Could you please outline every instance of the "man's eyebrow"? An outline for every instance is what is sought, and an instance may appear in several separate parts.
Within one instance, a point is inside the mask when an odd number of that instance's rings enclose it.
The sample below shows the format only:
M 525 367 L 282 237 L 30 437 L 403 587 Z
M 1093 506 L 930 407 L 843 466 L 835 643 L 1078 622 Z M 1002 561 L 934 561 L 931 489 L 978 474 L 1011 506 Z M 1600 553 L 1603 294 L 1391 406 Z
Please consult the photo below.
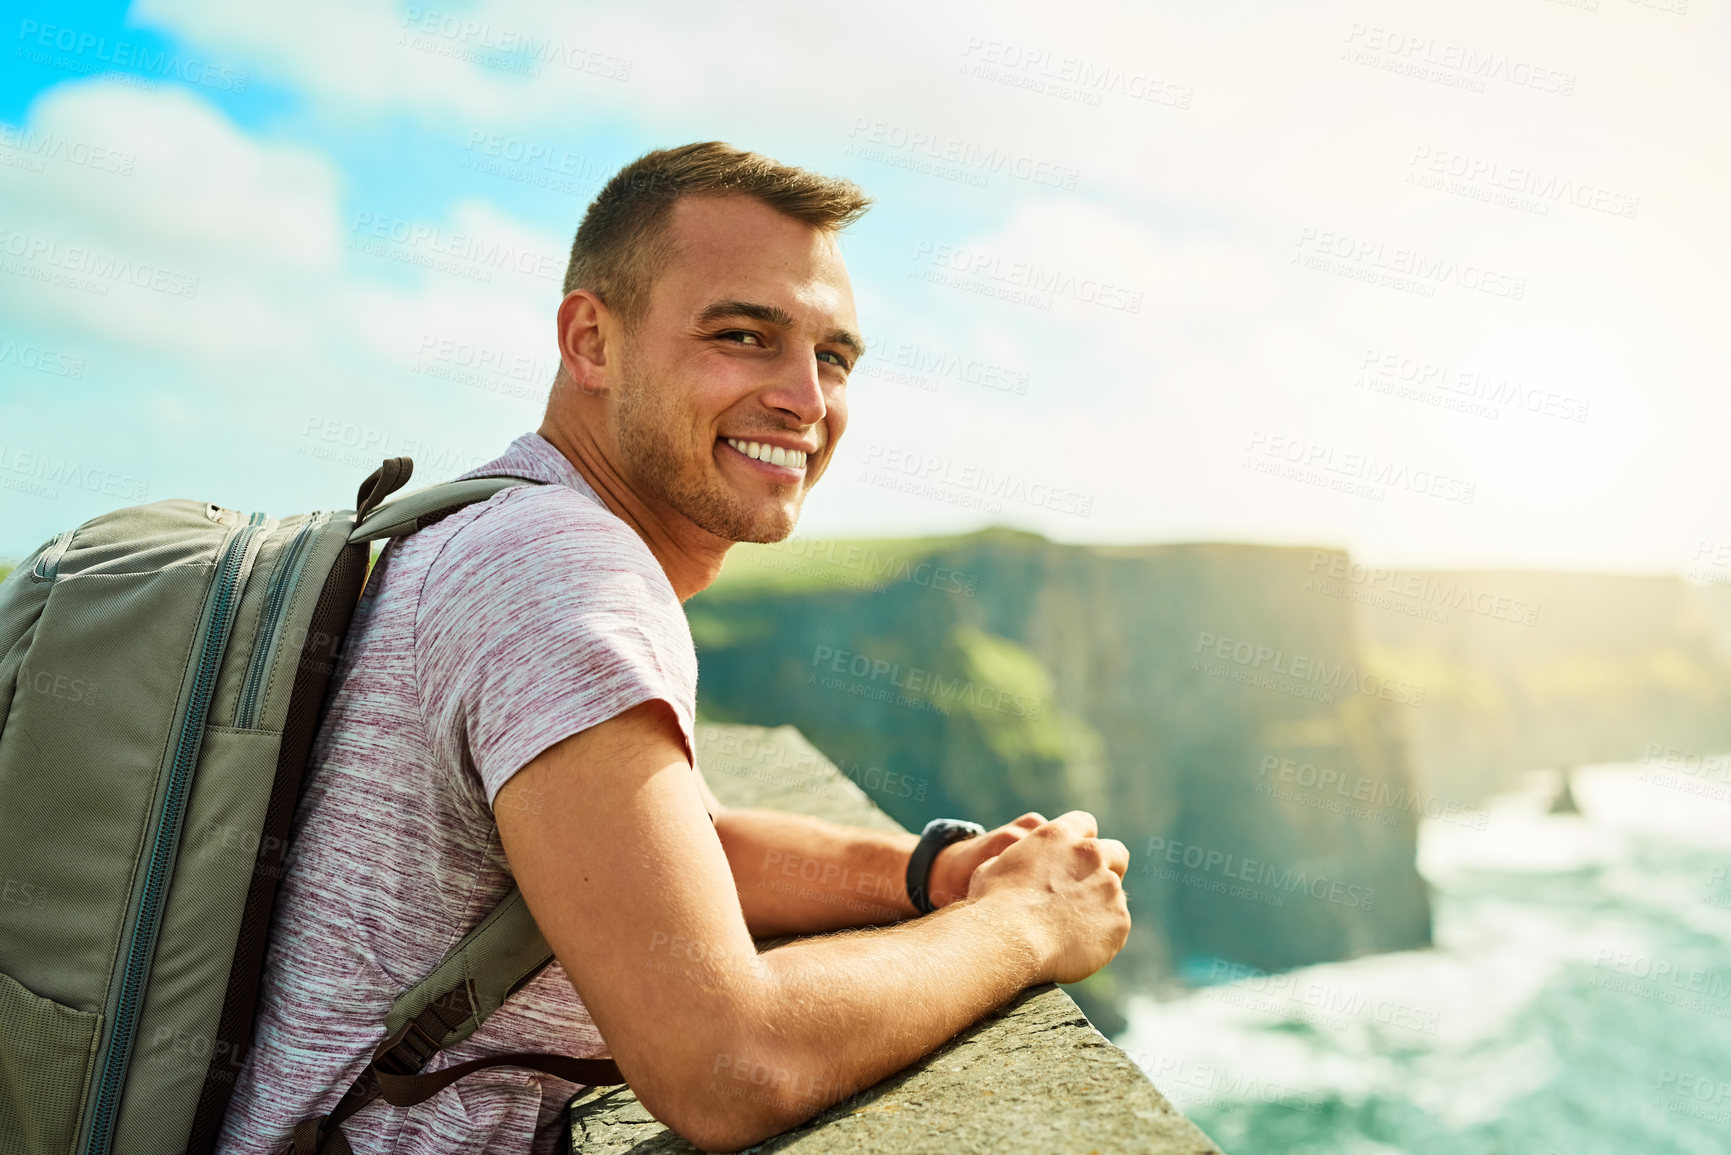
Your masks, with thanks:
M 710 304 L 696 318 L 698 325 L 705 325 L 730 318 L 741 317 L 785 328 L 792 328 L 794 324 L 793 318 L 783 309 L 777 306 L 734 300 L 725 300 Z
M 849 330 L 843 329 L 838 329 L 831 332 L 825 340 L 829 343 L 841 345 L 850 349 L 856 360 L 864 355 L 866 351 L 866 345 L 863 338 Z
M 713 303 L 703 309 L 696 318 L 696 323 L 701 327 L 731 318 L 744 318 L 788 329 L 794 327 L 794 318 L 779 306 L 736 300 L 726 300 Z M 851 350 L 857 359 L 864 354 L 866 346 L 862 337 L 848 329 L 836 329 L 824 338 L 827 343 L 841 345 Z

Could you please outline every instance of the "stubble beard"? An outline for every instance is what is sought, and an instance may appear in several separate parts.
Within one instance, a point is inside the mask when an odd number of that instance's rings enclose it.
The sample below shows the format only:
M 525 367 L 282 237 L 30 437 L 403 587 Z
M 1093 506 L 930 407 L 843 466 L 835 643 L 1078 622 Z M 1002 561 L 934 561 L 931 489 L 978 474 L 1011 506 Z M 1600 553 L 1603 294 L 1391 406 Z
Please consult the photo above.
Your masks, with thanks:
M 616 391 L 616 441 L 638 482 L 700 528 L 727 541 L 768 543 L 784 540 L 793 530 L 798 507 L 791 516 L 780 506 L 754 506 L 733 493 L 722 479 L 702 463 L 690 460 L 678 436 L 689 427 L 688 415 L 681 413 L 674 399 L 674 390 L 644 374 L 636 356 L 621 356 L 621 382 Z

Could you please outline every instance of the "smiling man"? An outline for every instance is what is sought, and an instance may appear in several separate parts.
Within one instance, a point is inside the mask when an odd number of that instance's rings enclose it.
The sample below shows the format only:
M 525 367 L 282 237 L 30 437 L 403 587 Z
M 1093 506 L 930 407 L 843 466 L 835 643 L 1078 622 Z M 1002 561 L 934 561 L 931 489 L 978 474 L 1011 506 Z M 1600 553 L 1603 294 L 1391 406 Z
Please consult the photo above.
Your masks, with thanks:
M 696 657 L 681 603 L 713 581 L 732 542 L 784 539 L 846 428 L 848 375 L 864 349 L 837 236 L 869 203 L 856 187 L 712 142 L 650 153 L 619 172 L 598 195 L 577 234 L 555 329 L 561 364 L 542 426 L 476 473 L 529 479 L 393 545 L 376 565 L 356 615 L 313 755 L 267 958 L 254 1041 L 223 1125 L 223 1152 L 281 1155 L 297 1122 L 329 1112 L 372 1057 L 385 1011 L 517 884 L 557 959 L 431 1069 L 519 1051 L 612 1058 L 646 1108 L 706 1150 L 735 1150 L 782 1130 L 912 1062 L 1032 984 L 1078 981 L 1109 961 L 1128 935 L 1123 844 L 1099 838 L 1091 815 L 1034 816 L 956 841 L 954 827 L 924 839 L 849 828 L 791 814 L 721 808 L 694 763 Z M 573 1085 L 518 1066 L 476 1072 L 414 1108 L 371 1104 L 342 1124 L 354 1152 L 525 1154 L 552 1150 Z M 825 864 L 816 882 L 792 894 L 762 883 L 791 855 Z M 758 952 L 753 938 L 850 930 Z M 768 1080 L 728 1078 L 737 1070 L 774 1072 Z M 877 880 L 862 903 L 858 879 Z

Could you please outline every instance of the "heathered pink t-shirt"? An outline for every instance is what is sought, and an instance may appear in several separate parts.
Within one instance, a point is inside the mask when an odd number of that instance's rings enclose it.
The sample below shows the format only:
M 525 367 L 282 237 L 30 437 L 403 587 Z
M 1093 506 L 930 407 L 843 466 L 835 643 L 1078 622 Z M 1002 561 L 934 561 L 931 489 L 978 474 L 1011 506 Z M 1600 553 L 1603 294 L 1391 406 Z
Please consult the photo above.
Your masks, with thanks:
M 239 1073 L 218 1146 L 223 1155 L 282 1155 L 296 1121 L 329 1111 L 369 1061 L 394 998 L 421 979 L 508 891 L 513 882 L 491 811 L 496 792 L 523 765 L 554 743 L 651 699 L 672 705 L 691 750 L 697 668 L 693 643 L 681 605 L 658 563 L 634 530 L 608 510 L 571 464 L 542 437 L 528 433 L 477 474 L 509 473 L 549 484 L 512 488 L 393 545 L 381 556 L 359 605 L 311 761 L 264 971 L 253 1047 Z M 475 1073 L 413 1109 L 373 1102 L 343 1127 L 357 1155 L 520 1155 L 552 1151 L 562 1106 L 578 1088 L 549 1076 L 508 1066 Z M 528 1050 L 598 1058 L 607 1048 L 557 961 L 514 996 L 467 1041 L 434 1059 L 429 1071 L 490 1054 Z

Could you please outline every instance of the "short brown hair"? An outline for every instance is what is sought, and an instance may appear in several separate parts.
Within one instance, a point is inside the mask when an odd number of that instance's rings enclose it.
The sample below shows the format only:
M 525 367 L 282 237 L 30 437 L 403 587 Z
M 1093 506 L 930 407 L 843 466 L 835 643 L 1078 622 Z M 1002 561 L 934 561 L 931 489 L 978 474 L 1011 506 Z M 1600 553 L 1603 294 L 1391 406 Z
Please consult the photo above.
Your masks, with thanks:
M 840 230 L 860 217 L 872 202 L 851 180 L 822 176 L 715 140 L 648 152 L 614 174 L 589 206 L 576 233 L 563 285 L 566 294 L 580 287 L 592 291 L 629 324 L 641 316 L 652 284 L 674 256 L 667 226 L 672 207 L 680 197 L 691 195 L 747 195 L 802 223 L 824 230 Z

